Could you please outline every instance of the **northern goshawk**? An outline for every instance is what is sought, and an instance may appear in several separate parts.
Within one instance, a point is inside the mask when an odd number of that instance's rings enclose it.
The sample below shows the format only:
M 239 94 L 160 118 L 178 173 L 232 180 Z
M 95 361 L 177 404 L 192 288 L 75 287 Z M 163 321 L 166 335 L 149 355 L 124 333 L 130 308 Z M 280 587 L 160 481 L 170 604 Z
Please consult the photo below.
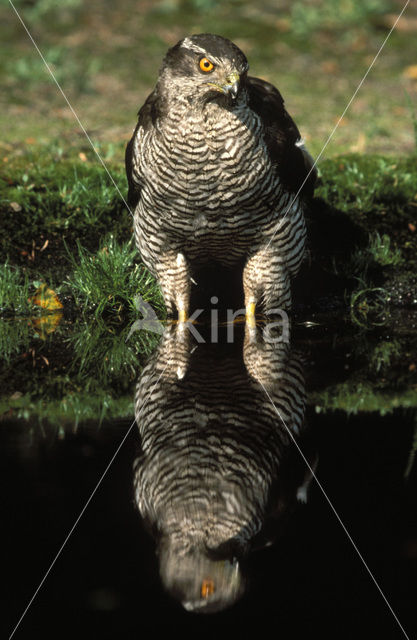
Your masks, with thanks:
M 282 530 L 288 517 L 299 500 L 303 501 L 311 478 L 292 441 L 302 440 L 303 451 L 307 426 L 304 419 L 306 397 L 302 355 L 293 350 L 288 342 L 265 342 L 262 333 L 258 332 L 256 341 L 247 323 L 241 350 L 241 332 L 233 345 L 199 344 L 177 324 L 168 326 L 157 348 L 141 373 L 135 395 L 135 414 L 141 440 L 141 452 L 134 462 L 135 499 L 144 522 L 156 540 L 161 578 L 166 589 L 188 609 L 197 612 L 215 612 L 231 605 L 243 595 L 245 581 L 245 559 L 251 551 L 269 545 Z
M 140 110 L 138 123 L 126 151 L 126 167 L 129 186 L 128 202 L 134 209 L 134 225 L 136 241 L 144 263 L 159 280 L 169 315 L 177 308 L 180 320 L 185 320 L 188 315 L 192 275 L 196 268 L 207 263 L 236 268 L 241 264 L 247 316 L 253 319 L 256 305 L 261 302 L 266 310 L 291 307 L 291 278 L 297 273 L 304 254 L 305 240 L 304 201 L 312 195 L 316 176 L 311 157 L 305 149 L 296 125 L 288 114 L 279 91 L 267 81 L 248 76 L 248 62 L 241 50 L 230 41 L 217 35 L 201 34 L 185 38 L 168 50 L 161 68 L 156 86 Z

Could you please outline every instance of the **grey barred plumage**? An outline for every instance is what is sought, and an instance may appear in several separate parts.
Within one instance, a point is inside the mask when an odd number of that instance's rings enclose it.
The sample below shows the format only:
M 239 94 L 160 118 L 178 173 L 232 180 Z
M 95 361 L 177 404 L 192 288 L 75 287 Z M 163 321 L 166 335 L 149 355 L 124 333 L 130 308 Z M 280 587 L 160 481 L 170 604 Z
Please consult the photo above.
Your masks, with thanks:
M 245 55 L 229 40 L 210 34 L 201 34 L 186 38 L 169 50 L 164 60 L 156 86 L 139 112 L 138 124 L 126 151 L 126 166 L 129 185 L 129 202 L 134 208 L 134 225 L 136 242 L 144 262 L 159 280 L 169 314 L 176 308 L 183 320 L 188 311 L 193 269 L 206 262 L 234 268 L 242 264 L 246 307 L 252 314 L 257 302 L 263 302 L 266 308 L 289 308 L 291 303 L 290 280 L 297 272 L 303 257 L 305 241 L 304 200 L 312 195 L 315 177 L 314 170 L 304 184 L 312 165 L 311 158 L 303 147 L 298 129 L 284 108 L 283 100 L 277 89 L 265 81 L 247 76 L 248 64 Z
M 209 611 L 221 609 L 233 603 L 243 592 L 244 583 L 239 562 L 254 546 L 258 548 L 271 541 L 262 534 L 268 521 L 280 522 L 296 499 L 297 489 L 303 482 L 304 469 L 301 465 L 300 478 L 287 478 L 289 468 L 293 474 L 294 464 L 289 455 L 293 446 L 287 427 L 297 439 L 304 430 L 305 385 L 301 357 L 293 352 L 288 343 L 269 344 L 253 339 L 253 330 L 246 328 L 243 353 L 226 353 L 217 345 L 199 345 L 194 350 L 189 332 L 181 332 L 180 326 L 167 329 L 157 351 L 144 369 L 138 382 L 135 400 L 135 413 L 140 432 L 142 453 L 135 462 L 135 498 L 141 513 L 157 540 L 161 578 L 165 586 L 187 609 Z M 286 424 L 280 421 L 262 386 L 266 388 Z M 211 581 L 212 593 L 204 593 L 206 579 Z

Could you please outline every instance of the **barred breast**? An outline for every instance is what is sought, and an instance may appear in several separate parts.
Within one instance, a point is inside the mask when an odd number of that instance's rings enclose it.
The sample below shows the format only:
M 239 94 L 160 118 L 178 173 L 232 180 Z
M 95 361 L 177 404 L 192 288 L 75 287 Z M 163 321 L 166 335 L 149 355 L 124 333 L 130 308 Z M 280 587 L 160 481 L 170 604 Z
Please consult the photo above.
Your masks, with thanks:
M 304 381 L 301 360 L 287 344 L 271 345 L 251 340 L 247 329 L 243 354 L 226 354 L 216 345 L 199 346 L 190 354 L 190 337 L 179 330 L 169 329 L 163 337 L 158 351 L 143 372 L 137 386 L 135 411 L 141 439 L 142 455 L 135 461 L 135 496 L 140 512 L 157 538 L 161 577 L 167 589 L 189 609 L 218 609 L 229 605 L 241 595 L 244 587 L 239 561 L 255 545 L 262 544 L 262 532 L 268 519 L 280 519 L 295 498 L 297 487 L 288 483 L 285 470 L 291 449 L 290 431 L 297 439 L 303 430 L 305 398 Z M 273 400 L 275 409 L 266 393 L 265 389 Z
M 208 105 L 204 111 L 194 110 L 179 101 L 165 118 L 163 124 L 137 137 L 137 156 L 140 161 L 137 171 L 144 179 L 140 202 L 135 214 L 136 237 L 143 258 L 151 270 L 167 247 L 178 245 L 192 263 L 202 263 L 214 260 L 226 266 L 233 266 L 239 260 L 247 256 L 251 249 L 272 237 L 275 231 L 274 246 L 281 245 L 281 261 L 285 256 L 289 229 L 302 244 L 304 229 L 300 202 L 296 200 L 288 210 L 293 195 L 282 188 L 272 166 L 262 135 L 263 127 L 258 115 L 244 105 L 228 111 L 215 104 Z M 277 224 L 285 211 L 290 226 L 277 230 Z

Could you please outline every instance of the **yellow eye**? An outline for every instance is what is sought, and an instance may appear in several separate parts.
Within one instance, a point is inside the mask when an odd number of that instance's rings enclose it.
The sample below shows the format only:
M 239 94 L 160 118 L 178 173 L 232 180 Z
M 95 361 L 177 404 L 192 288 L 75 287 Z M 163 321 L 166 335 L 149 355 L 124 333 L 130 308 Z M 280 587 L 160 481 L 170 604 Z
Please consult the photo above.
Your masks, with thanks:
M 210 72 L 214 69 L 214 65 L 208 58 L 204 57 L 200 59 L 199 64 L 200 69 L 204 72 Z

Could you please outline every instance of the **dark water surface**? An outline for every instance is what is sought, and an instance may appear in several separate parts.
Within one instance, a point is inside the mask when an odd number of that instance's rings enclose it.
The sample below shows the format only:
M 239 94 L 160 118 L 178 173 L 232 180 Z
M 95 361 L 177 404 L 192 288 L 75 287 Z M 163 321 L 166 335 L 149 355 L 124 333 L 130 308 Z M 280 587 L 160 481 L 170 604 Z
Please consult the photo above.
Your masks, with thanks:
M 8 638 L 125 435 L 129 434 L 13 637 L 17 638 L 135 638 L 167 634 L 248 637 L 255 633 L 262 637 L 400 638 L 405 637 L 314 479 L 309 486 L 307 504 L 297 504 L 296 490 L 304 480 L 306 465 L 270 401 L 276 404 L 308 461 L 409 637 L 415 633 L 416 497 L 417 472 L 409 463 L 416 422 L 416 410 L 401 403 L 390 412 L 329 410 L 317 394 L 336 383 L 345 381 L 369 359 L 366 349 L 349 359 L 356 336 L 334 340 L 333 331 L 295 335 L 291 345 L 266 345 L 258 336 L 252 344 L 242 328 L 234 344 L 198 345 L 188 336 L 181 342 L 175 329 L 168 330 L 135 385 L 137 413 L 146 405 L 138 420 L 146 446 L 142 454 L 137 425 L 130 429 L 134 418 L 82 424 L 61 438 L 25 421 L 4 417 L 0 423 L 3 555 L 2 637 Z M 225 608 L 208 616 L 186 611 L 178 600 L 192 609 Z M 393 388 L 400 374 L 379 371 Z M 145 521 L 140 517 L 135 498 L 134 481 Z M 297 419 L 305 409 L 307 429 Z M 232 542 L 223 542 L 231 530 Z

